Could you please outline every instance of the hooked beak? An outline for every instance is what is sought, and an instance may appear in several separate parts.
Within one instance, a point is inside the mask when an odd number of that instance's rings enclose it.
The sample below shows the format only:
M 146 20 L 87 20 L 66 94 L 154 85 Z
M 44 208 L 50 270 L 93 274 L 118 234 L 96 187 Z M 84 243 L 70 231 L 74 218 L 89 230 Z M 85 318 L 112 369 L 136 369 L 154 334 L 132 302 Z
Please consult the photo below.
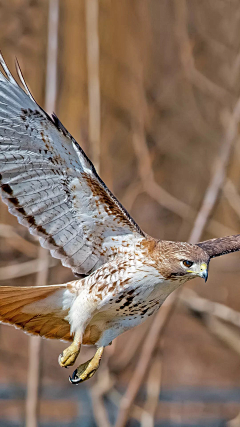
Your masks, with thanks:
M 201 266 L 201 271 L 200 276 L 205 280 L 205 284 L 208 278 L 208 269 L 206 263 L 203 263 Z

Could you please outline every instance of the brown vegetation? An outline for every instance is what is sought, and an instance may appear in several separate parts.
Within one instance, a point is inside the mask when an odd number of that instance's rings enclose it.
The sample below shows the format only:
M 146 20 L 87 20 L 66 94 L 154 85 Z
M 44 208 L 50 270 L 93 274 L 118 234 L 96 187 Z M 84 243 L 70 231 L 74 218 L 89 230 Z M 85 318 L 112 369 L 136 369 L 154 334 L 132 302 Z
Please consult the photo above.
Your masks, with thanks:
M 16 56 L 35 99 L 50 112 L 54 108 L 59 118 L 95 163 L 102 178 L 131 214 L 144 231 L 160 239 L 194 241 L 240 232 L 240 160 L 239 137 L 240 103 L 240 52 L 239 33 L 240 7 L 238 1 L 154 0 L 59 0 L 59 9 L 56 15 L 57 0 L 13 0 L 6 2 L 0 2 L 0 47 L 11 70 Z M 54 341 L 32 341 L 21 332 L 7 326 L 0 326 L 0 425 L 7 421 L 13 425 L 23 425 L 26 413 L 29 427 L 37 426 L 37 417 L 43 424 L 67 425 L 97 425 L 101 427 L 133 425 L 136 420 L 141 427 L 195 425 L 211 427 L 236 417 L 240 409 L 240 333 L 239 252 L 211 261 L 209 282 L 205 286 L 200 279 L 190 283 L 191 290 L 185 289 L 170 296 L 155 318 L 118 338 L 107 350 L 98 374 L 89 384 L 75 388 L 67 382 L 67 373 L 58 366 L 57 357 L 65 345 Z M 0 280 L 2 285 L 26 285 L 64 282 L 72 279 L 71 271 L 50 259 L 44 250 L 39 250 L 37 241 L 7 213 L 6 207 L 0 203 Z M 28 372 L 27 413 L 22 398 Z M 49 49 L 49 43 L 56 33 L 55 18 L 58 24 L 57 43 Z M 83 360 L 89 358 L 93 350 L 86 348 L 81 356 Z M 53 14 L 50 28 L 55 28 L 49 40 L 49 9 Z M 238 417 L 228 425 L 240 425 Z M 53 89 L 55 76 L 57 85 L 56 95 Z M 57 50 L 57 77 L 55 67 Z

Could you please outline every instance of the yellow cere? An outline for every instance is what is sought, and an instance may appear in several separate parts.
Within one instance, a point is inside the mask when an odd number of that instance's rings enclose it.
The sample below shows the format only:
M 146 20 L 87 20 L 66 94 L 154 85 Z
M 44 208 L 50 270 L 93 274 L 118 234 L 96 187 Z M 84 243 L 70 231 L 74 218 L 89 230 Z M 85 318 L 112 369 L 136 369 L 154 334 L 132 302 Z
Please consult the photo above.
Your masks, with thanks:
M 202 263 L 201 266 L 201 271 L 203 271 L 207 269 L 207 264 L 206 263 Z

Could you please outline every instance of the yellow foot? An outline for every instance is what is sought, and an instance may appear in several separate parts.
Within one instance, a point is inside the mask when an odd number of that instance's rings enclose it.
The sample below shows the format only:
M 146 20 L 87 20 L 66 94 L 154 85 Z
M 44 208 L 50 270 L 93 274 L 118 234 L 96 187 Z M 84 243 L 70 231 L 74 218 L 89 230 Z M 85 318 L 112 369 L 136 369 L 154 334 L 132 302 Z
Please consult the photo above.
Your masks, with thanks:
M 73 343 L 63 351 L 63 354 L 60 354 L 58 360 L 60 366 L 63 367 L 67 368 L 68 366 L 72 366 L 75 362 L 77 357 L 79 354 L 81 346 L 78 342 L 73 341 Z
M 80 365 L 73 373 L 72 377 L 69 377 L 69 381 L 73 384 L 79 384 L 79 383 L 89 379 L 94 375 L 98 368 L 99 368 L 101 359 L 103 352 L 104 347 L 100 347 L 92 358 L 86 362 Z

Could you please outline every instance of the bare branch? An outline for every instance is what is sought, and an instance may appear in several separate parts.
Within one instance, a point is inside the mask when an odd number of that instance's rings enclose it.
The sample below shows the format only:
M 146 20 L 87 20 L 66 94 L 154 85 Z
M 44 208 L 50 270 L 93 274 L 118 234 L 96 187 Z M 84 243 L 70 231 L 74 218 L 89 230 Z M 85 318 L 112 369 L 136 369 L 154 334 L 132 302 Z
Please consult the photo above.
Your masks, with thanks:
M 141 179 L 143 191 L 144 191 L 159 204 L 179 216 L 192 222 L 198 213 L 191 207 L 170 194 L 165 190 L 155 181 L 151 163 L 150 153 L 145 140 L 145 135 L 137 129 L 134 130 L 132 141 L 138 162 L 139 175 Z M 208 231 L 217 236 L 220 235 L 226 235 L 237 234 L 236 230 L 227 227 L 215 220 L 211 219 L 206 226 Z
M 26 427 L 38 427 L 38 408 L 39 404 L 38 400 L 39 384 L 39 374 L 41 343 L 41 338 L 39 337 L 33 336 L 29 338 L 29 356 L 28 377 L 27 386 L 26 409 Z
M 227 322 L 232 324 L 232 325 L 240 327 L 240 313 L 222 304 L 216 303 L 200 297 L 194 292 L 185 288 L 181 294 L 179 298 L 179 302 L 192 313 L 197 313 L 201 315 L 198 318 L 207 328 L 211 333 L 226 345 L 240 355 L 240 338 L 239 333 L 236 332 L 222 321 Z
M 181 293 L 179 297 L 179 301 L 181 304 L 189 309 L 202 314 L 210 314 L 215 316 L 222 320 L 230 323 L 240 328 L 240 312 L 234 310 L 226 305 L 211 301 L 207 299 L 200 297 L 193 291 L 188 289 L 184 289 Z
M 229 123 L 225 133 L 224 142 L 221 148 L 219 156 L 216 163 L 215 171 L 206 192 L 199 212 L 195 221 L 194 227 L 189 238 L 189 242 L 195 243 L 195 242 L 199 241 L 203 231 L 215 205 L 226 176 L 226 172 L 232 150 L 233 146 L 238 134 L 238 125 L 240 118 L 240 97 L 235 106 L 232 114 L 229 119 Z
M 205 92 L 220 101 L 226 103 L 226 99 L 230 99 L 231 95 L 228 91 L 221 87 L 216 84 L 205 76 L 195 67 L 194 58 L 192 54 L 192 48 L 187 29 L 187 5 L 186 0 L 174 0 L 175 11 L 177 16 L 176 34 L 178 42 L 180 47 L 180 56 L 183 67 L 184 72 L 186 76 L 191 82 L 191 83 L 197 87 L 203 92 Z
M 92 159 L 97 171 L 100 169 L 100 149 L 101 127 L 100 92 L 99 63 L 99 45 L 98 22 L 99 5 L 97 0 L 85 0 L 86 20 L 86 31 L 87 53 L 88 84 L 89 121 L 89 138 L 91 145 Z
M 19 277 L 27 276 L 27 275 L 41 272 L 41 271 L 44 267 L 44 261 L 38 258 L 38 259 L 21 263 L 5 266 L 7 267 L 1 267 L 0 270 L 0 281 L 2 281 L 12 279 Z M 49 267 L 53 267 L 57 265 L 59 261 L 52 259 L 51 258 L 49 265 Z
M 131 408 L 131 413 L 132 417 L 141 422 L 144 410 L 143 408 L 136 404 L 133 404 Z M 117 406 L 119 405 L 119 401 L 121 401 L 122 397 L 122 395 L 117 389 L 113 387 L 113 388 L 108 394 L 108 398 Z
M 234 351 L 239 355 L 240 355 L 240 338 L 239 333 L 235 332 L 233 329 L 226 325 L 221 321 L 217 319 L 214 315 L 209 314 L 205 314 L 203 317 L 199 318 L 199 319 L 216 338 L 220 340 L 223 344 L 228 346 L 228 347 Z
M 28 376 L 27 387 L 26 410 L 26 427 L 38 427 L 38 397 L 39 389 L 40 367 L 41 340 L 41 337 L 35 337 L 31 336 L 33 337 L 29 337 L 29 359 Z M 36 286 L 43 286 L 47 284 L 48 269 L 49 255 L 47 250 L 39 246 L 39 257 L 37 261 L 41 263 L 41 268 L 38 273 L 36 279 Z
M 133 182 L 133 183 L 129 185 L 125 193 L 121 199 L 122 204 L 123 204 L 130 212 L 133 207 L 135 201 L 138 196 L 144 191 L 142 186 L 142 182 Z
M 57 88 L 57 77 L 58 43 L 58 32 L 59 10 L 59 0 L 50 0 L 49 3 L 48 36 L 47 55 L 46 85 L 45 92 L 45 105 L 46 111 L 51 115 L 54 111 L 56 106 Z
M 142 183 L 145 192 L 149 194 L 154 200 L 158 201 L 161 205 L 180 216 L 184 218 L 188 218 L 194 215 L 193 210 L 187 205 L 183 202 L 171 195 L 155 182 L 152 168 L 151 163 L 150 154 L 147 146 L 145 141 L 145 137 L 144 133 L 140 130 L 134 129 L 132 140 L 135 152 L 137 157 L 139 173 Z
M 56 102 L 57 80 L 57 64 L 58 42 L 58 32 L 59 10 L 59 0 L 50 0 L 49 3 L 48 26 L 48 39 L 47 62 L 47 69 L 45 95 L 45 109 L 50 113 L 55 110 Z M 26 412 L 26 427 L 38 427 L 38 405 L 39 399 L 38 397 L 39 391 L 41 360 L 40 356 L 41 346 L 41 337 L 30 337 L 29 356 L 28 380 L 27 389 Z M 49 252 L 40 247 L 39 250 L 38 263 L 42 264 L 40 269 L 37 274 L 36 281 L 37 286 L 43 286 L 47 283 L 49 260 Z
M 150 367 L 149 373 L 146 386 L 147 398 L 143 410 L 141 420 L 141 427 L 154 427 L 155 423 L 154 421 L 155 417 L 156 410 L 158 405 L 160 391 L 161 387 L 162 369 L 162 358 L 158 351 L 154 357 Z
M 238 216 L 240 217 L 240 197 L 238 192 L 235 186 L 231 180 L 229 179 L 228 179 L 225 184 L 223 188 L 223 192 L 229 204 Z
M 7 224 L 2 224 L 1 222 L 0 227 L 0 236 L 3 238 L 7 239 L 9 245 L 20 252 L 32 258 L 36 258 L 38 253 L 38 246 L 28 241 L 18 234 L 15 230 L 15 228 Z
M 110 376 L 109 370 L 107 366 L 104 367 L 106 368 L 101 370 L 98 375 L 98 379 L 91 389 L 91 394 L 93 405 L 94 416 L 98 427 L 111 427 L 111 424 L 108 418 L 107 412 L 104 405 L 103 396 L 109 392 L 112 388 L 114 386 L 115 382 L 112 376 Z
M 145 340 L 148 333 L 149 327 L 149 326 L 146 321 L 138 330 L 135 336 L 134 341 L 128 340 L 126 340 L 126 342 L 124 346 L 121 350 L 121 352 L 118 352 L 114 354 L 114 370 L 116 371 L 124 370 L 130 363 L 134 357 L 137 352 L 140 351 L 142 344 Z M 114 341 L 113 344 L 114 346 Z

